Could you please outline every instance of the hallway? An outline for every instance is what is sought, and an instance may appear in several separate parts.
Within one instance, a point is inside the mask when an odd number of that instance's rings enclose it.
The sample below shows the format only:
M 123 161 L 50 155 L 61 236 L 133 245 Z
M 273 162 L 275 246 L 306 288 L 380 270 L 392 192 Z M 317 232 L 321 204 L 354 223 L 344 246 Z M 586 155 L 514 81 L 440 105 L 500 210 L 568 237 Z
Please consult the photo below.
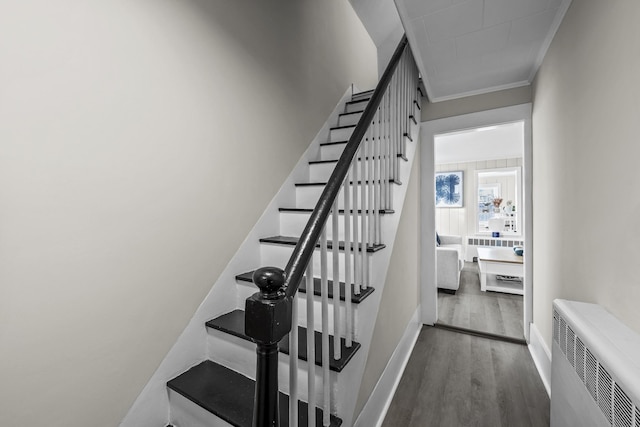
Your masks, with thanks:
M 549 398 L 526 346 L 472 336 L 428 326 L 423 326 L 413 351 L 385 419 L 382 427 L 447 427 L 470 426 L 504 427 L 549 426 Z

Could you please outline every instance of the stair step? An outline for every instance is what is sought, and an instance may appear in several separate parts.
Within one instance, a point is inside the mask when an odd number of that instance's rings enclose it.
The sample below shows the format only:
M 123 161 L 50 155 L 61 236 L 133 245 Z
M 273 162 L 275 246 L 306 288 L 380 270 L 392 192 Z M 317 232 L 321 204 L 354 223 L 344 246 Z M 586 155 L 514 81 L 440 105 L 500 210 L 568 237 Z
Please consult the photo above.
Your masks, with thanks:
M 279 212 L 296 213 L 294 212 L 305 213 L 309 213 L 313 212 L 313 208 L 279 208 Z M 392 209 L 381 209 L 377 212 L 382 215 L 385 214 L 392 214 L 396 212 Z M 339 209 L 339 214 L 344 214 L 344 209 Z M 358 214 L 362 213 L 362 209 L 358 209 Z M 353 209 L 351 209 L 349 213 L 353 213 Z M 365 211 L 368 213 L 368 210 Z
M 369 95 L 369 98 L 373 93 L 375 89 L 371 89 L 369 90 L 356 93 L 353 94 L 352 97 L 359 97 L 365 95 Z
M 274 237 L 261 238 L 260 241 L 262 243 L 268 243 L 293 246 L 297 245 L 299 238 L 290 236 L 272 236 Z M 387 246 L 384 244 L 377 244 L 375 245 L 368 245 L 366 249 L 368 253 L 373 253 L 383 249 Z M 339 250 L 344 250 L 345 246 L 345 242 L 340 240 L 339 245 Z M 332 249 L 332 241 L 327 242 L 328 249 Z M 320 243 L 316 244 L 316 248 L 320 248 Z M 350 248 L 353 250 L 353 243 Z M 360 245 L 358 245 L 358 250 L 360 250 Z
M 345 129 L 354 128 L 356 127 L 355 123 L 354 125 L 347 125 L 331 127 L 330 130 L 334 130 Z
M 245 334 L 245 312 L 238 309 L 206 322 L 206 326 L 232 335 L 248 341 L 252 341 L 250 337 Z M 329 344 L 330 364 L 330 370 L 340 373 L 362 345 L 354 341 L 352 347 L 347 348 L 345 339 L 341 337 L 341 359 L 335 360 L 333 356 L 334 347 L 333 336 L 330 336 Z M 307 329 L 298 325 L 298 358 L 307 362 Z M 314 330 L 316 351 L 315 352 L 315 364 L 322 367 L 322 333 Z M 289 354 L 289 334 L 279 344 L 279 351 L 285 354 Z
M 364 112 L 364 109 L 361 110 L 357 111 L 356 111 L 345 113 L 341 113 L 340 112 L 339 117 L 349 116 L 350 115 L 360 114 Z
M 225 367 L 208 360 L 195 366 L 167 383 L 168 387 L 188 399 L 232 425 L 238 427 L 251 427 L 254 402 L 255 381 Z M 288 415 L 289 397 L 281 392 L 279 401 L 280 411 L 281 427 L 288 427 L 289 423 Z M 307 403 L 298 401 L 298 414 L 299 426 L 303 427 L 308 426 L 307 411 Z M 316 427 L 322 427 L 322 410 L 316 407 Z M 336 427 L 342 425 L 342 420 L 331 415 L 331 426 Z
M 330 142 L 320 143 L 320 146 L 328 146 L 333 145 L 344 144 L 348 143 L 348 140 L 345 140 L 341 141 L 334 141 Z
M 359 294 L 355 294 L 352 286 L 351 293 L 351 299 L 352 303 L 359 304 L 370 295 L 374 292 L 374 288 L 370 287 L 365 290 L 361 290 Z M 236 276 L 236 280 L 252 283 L 253 270 Z M 314 276 L 314 295 L 321 296 L 321 279 Z M 345 301 L 345 283 L 340 281 L 340 300 Z M 333 297 L 333 280 L 328 280 L 328 296 L 331 300 Z M 299 290 L 302 293 L 306 293 L 306 279 L 303 278 L 300 285 Z

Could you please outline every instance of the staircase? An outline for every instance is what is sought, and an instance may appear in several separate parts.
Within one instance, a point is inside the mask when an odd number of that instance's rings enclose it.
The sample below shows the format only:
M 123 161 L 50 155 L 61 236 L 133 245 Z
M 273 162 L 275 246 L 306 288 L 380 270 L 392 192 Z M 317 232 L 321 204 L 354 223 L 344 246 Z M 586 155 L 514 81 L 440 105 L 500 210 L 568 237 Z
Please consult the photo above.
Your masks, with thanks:
M 380 298 L 376 288 L 383 285 L 398 220 L 392 204 L 401 208 L 406 189 L 401 190 L 401 176 L 408 177 L 418 129 L 414 118 L 420 106 L 420 94 L 416 85 L 408 91 L 413 99 L 404 100 L 411 107 L 394 112 L 409 124 L 401 135 L 405 149 L 385 153 L 360 149 L 354 158 L 355 164 L 333 205 L 333 227 L 326 226 L 326 244 L 319 240 L 293 300 L 293 331 L 277 344 L 280 425 L 317 426 L 352 425 L 353 411 L 368 352 Z M 234 426 L 251 427 L 254 408 L 256 368 L 255 341 L 245 330 L 247 313 L 241 309 L 247 299 L 259 291 L 254 282 L 254 271 L 261 266 L 286 267 L 334 170 L 373 94 L 374 90 L 353 94 L 335 110 L 330 119 L 333 126 L 320 134 L 292 175 L 227 269 L 234 275 L 232 287 L 227 283 L 218 290 L 221 300 L 216 301 L 214 288 L 196 314 L 185 332 L 121 425 L 139 425 L 147 406 L 156 407 L 168 403 L 168 418 L 161 424 L 152 424 L 148 417 L 143 425 L 171 425 L 175 427 Z M 384 138 L 372 132 L 367 133 L 366 141 Z M 360 187 L 360 194 L 350 200 L 349 191 Z M 295 408 L 289 405 L 289 395 L 297 396 Z M 352 239 L 362 229 L 365 240 Z M 160 391 L 163 376 L 167 386 L 163 396 Z M 350 263 L 361 273 L 348 273 Z M 207 311 L 220 313 L 203 320 Z M 231 288 L 235 296 L 235 305 L 228 297 Z M 198 350 L 178 350 L 195 344 Z M 232 281 L 224 273 L 218 281 Z M 325 258 L 338 253 L 333 263 Z M 418 83 L 415 72 L 409 84 Z

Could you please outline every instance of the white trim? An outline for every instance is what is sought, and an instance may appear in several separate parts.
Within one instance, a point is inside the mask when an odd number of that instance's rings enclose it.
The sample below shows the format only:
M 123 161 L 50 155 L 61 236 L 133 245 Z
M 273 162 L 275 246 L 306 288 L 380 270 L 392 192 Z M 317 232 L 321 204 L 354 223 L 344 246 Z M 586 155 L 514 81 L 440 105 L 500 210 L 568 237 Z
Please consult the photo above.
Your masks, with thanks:
M 409 322 L 402 337 L 385 368 L 369 398 L 355 422 L 354 427 L 378 427 L 382 425 L 387 412 L 421 330 L 422 325 L 419 321 L 420 315 L 420 307 L 418 307 Z
M 533 321 L 533 297 L 532 280 L 533 276 L 532 237 L 533 228 L 532 213 L 532 158 L 531 103 L 523 104 L 424 122 L 421 125 L 421 238 L 421 291 L 422 323 L 433 324 L 437 319 L 437 293 L 435 267 L 435 210 L 434 175 L 435 171 L 433 147 L 435 135 L 455 131 L 518 121 L 524 121 L 524 157 L 523 172 L 524 182 L 523 213 L 525 250 L 524 255 L 525 280 L 524 289 L 525 296 L 524 313 L 524 337 L 529 342 L 529 326 Z
M 551 353 L 548 347 L 544 341 L 538 329 L 533 322 L 530 326 L 530 342 L 528 347 L 535 365 L 542 380 L 548 395 L 550 396 L 551 356 Z

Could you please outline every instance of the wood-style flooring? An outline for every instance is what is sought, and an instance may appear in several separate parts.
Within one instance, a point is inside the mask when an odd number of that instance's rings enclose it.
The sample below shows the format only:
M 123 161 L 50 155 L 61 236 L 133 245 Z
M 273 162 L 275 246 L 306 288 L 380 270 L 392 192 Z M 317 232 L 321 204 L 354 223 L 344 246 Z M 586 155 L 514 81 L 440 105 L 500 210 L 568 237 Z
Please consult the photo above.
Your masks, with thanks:
M 523 339 L 523 297 L 519 295 L 508 294 L 488 291 L 483 293 L 480 289 L 480 285 L 478 264 L 467 262 L 461 272 L 460 287 L 455 295 L 438 292 L 438 322 L 450 325 L 500 335 Z
M 383 427 L 454 427 L 465 426 L 508 427 L 549 426 L 550 401 L 526 346 L 458 333 L 428 326 L 424 326 L 420 334 L 384 421 Z

